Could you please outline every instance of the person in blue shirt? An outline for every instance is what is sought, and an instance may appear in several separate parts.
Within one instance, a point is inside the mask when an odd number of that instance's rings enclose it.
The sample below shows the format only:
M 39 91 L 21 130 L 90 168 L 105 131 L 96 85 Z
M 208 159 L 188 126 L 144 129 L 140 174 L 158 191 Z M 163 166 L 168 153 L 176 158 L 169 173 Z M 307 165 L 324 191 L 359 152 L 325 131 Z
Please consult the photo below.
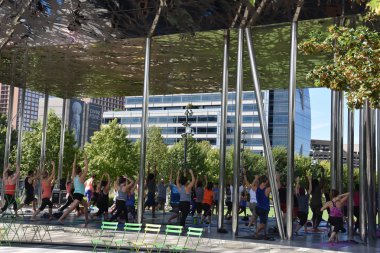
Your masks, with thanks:
M 169 224 L 172 220 L 177 218 L 179 213 L 179 209 L 180 195 L 177 187 L 172 181 L 172 175 L 170 175 L 170 180 L 169 178 L 170 184 L 169 183 L 170 191 L 170 204 L 172 208 L 173 215 L 168 219 Z
M 219 194 L 219 188 L 218 183 L 215 183 L 214 186 L 213 190 L 214 194 L 214 202 L 212 213 L 214 213 L 214 209 L 216 210 L 216 214 L 218 214 L 218 210 Z

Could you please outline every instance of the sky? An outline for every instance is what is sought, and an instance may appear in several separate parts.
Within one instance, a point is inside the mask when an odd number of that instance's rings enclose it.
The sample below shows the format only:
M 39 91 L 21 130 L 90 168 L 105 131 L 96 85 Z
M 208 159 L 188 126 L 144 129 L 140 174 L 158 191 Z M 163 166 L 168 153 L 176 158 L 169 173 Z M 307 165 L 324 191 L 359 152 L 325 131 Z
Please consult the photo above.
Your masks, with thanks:
M 331 112 L 331 91 L 326 88 L 313 88 L 309 90 L 310 92 L 311 119 L 311 138 L 313 139 L 330 140 L 330 134 Z M 355 112 L 355 131 L 354 136 L 355 144 L 359 144 L 359 137 L 358 133 L 359 129 L 359 113 L 357 109 Z M 348 143 L 347 142 L 347 106 L 345 100 L 344 123 L 344 144 Z

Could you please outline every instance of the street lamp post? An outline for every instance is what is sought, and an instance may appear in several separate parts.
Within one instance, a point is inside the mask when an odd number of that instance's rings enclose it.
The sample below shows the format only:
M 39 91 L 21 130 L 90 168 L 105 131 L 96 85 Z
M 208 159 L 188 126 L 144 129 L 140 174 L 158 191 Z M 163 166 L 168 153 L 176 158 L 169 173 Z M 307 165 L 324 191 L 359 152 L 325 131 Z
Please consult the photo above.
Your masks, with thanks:
M 185 133 L 184 133 L 181 135 L 184 139 L 184 165 L 183 167 L 184 171 L 184 175 L 186 174 L 187 164 L 187 152 L 188 136 L 193 134 L 191 127 L 191 123 L 189 123 L 189 116 L 190 118 L 193 114 L 193 111 L 192 111 L 190 106 L 187 106 L 185 113 L 184 113 L 186 117 L 185 120 L 182 125 L 185 127 Z

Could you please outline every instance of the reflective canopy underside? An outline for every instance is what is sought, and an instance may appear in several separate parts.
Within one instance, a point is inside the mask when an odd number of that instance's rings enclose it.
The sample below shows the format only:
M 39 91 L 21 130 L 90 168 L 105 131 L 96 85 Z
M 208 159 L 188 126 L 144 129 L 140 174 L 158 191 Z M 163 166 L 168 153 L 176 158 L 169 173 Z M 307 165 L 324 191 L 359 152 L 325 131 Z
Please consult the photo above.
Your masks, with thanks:
M 209 92 L 219 91 L 222 80 L 223 42 L 223 29 L 231 27 L 230 74 L 230 87 L 234 87 L 236 71 L 236 28 L 245 23 L 251 25 L 262 89 L 286 88 L 288 84 L 290 41 L 290 21 L 295 9 L 295 1 L 288 0 L 272 1 L 257 1 L 254 8 L 243 1 L 229 1 L 225 0 L 211 1 L 165 1 L 172 3 L 180 2 L 183 4 L 175 7 L 162 6 L 163 1 L 118 1 L 120 9 L 120 3 L 134 3 L 141 7 L 143 3 L 149 2 L 148 7 L 142 9 L 123 6 L 129 10 L 117 10 L 105 6 L 105 2 L 111 5 L 114 1 L 88 1 L 74 2 L 81 7 L 79 11 L 67 11 L 74 1 L 55 0 L 34 2 L 38 12 L 34 11 L 32 4 L 22 16 L 6 47 L 1 50 L 0 82 L 20 86 L 26 85 L 30 89 L 45 92 L 60 97 L 96 97 L 142 95 L 144 71 L 145 37 L 152 31 L 153 39 L 151 53 L 150 94 L 161 94 Z M 299 41 L 312 31 L 325 29 L 334 22 L 330 19 L 316 19 L 339 15 L 341 10 L 340 1 L 322 1 L 320 6 L 312 4 L 319 1 L 305 1 L 305 6 L 300 15 L 299 32 Z M 317 65 L 321 65 L 331 60 L 333 56 L 305 56 L 299 55 L 297 63 L 297 87 L 312 87 L 312 82 L 306 80 L 306 73 Z M 244 90 L 253 90 L 247 50 L 245 50 L 244 71 Z M 351 5 L 346 12 L 355 14 L 361 11 L 361 7 Z M 2 8 L 0 18 L 11 21 L 11 16 L 7 16 L 7 10 Z M 40 2 L 49 4 L 49 10 L 44 9 Z M 14 10 L 14 6 L 6 3 L 10 10 Z M 265 7 L 258 11 L 260 3 Z M 2 32 L 1 40 L 7 36 Z

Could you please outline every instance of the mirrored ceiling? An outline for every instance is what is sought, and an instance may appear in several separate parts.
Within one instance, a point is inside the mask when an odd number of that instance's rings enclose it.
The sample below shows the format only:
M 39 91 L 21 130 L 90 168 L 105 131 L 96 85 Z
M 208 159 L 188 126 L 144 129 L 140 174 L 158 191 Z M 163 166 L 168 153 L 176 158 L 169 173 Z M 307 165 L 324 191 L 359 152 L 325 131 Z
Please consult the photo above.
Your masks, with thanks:
M 102 1 L 27 0 L 3 0 L 0 9 L 0 18 L 3 28 L 0 33 L 1 43 L 5 44 L 0 53 L 0 83 L 13 83 L 17 86 L 27 85 L 30 89 L 41 91 L 47 90 L 50 94 L 61 97 L 94 97 L 136 95 L 142 95 L 145 37 L 153 35 L 151 59 L 151 94 L 191 93 L 196 92 L 219 92 L 222 79 L 223 37 L 223 29 L 231 28 L 230 88 L 234 87 L 236 68 L 236 27 L 251 26 L 259 71 L 263 89 L 286 88 L 288 83 L 290 40 L 290 22 L 298 2 L 291 0 L 261 0 L 252 5 L 250 0 L 245 1 L 223 0 L 204 0 L 200 1 L 174 0 L 149 1 L 145 0 Z M 306 1 L 300 14 L 299 33 L 299 41 L 312 30 L 324 29 L 333 23 L 333 19 L 327 17 L 337 17 L 344 9 L 346 15 L 363 12 L 363 7 L 349 1 L 343 7 L 340 0 L 316 1 Z M 299 56 L 298 61 L 297 72 L 298 87 L 308 87 L 312 84 L 305 79 L 306 73 L 314 67 L 332 59 L 330 55 L 315 57 Z M 244 82 L 246 90 L 252 89 L 248 56 L 245 51 L 244 72 Z

